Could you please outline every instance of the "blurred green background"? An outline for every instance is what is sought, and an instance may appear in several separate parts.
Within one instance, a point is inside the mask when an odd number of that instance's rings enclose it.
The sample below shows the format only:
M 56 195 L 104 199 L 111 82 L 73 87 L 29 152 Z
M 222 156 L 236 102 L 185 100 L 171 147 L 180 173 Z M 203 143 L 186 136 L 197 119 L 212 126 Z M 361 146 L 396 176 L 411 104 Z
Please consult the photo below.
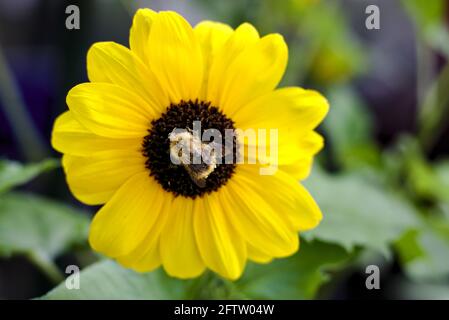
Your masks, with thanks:
M 88 1 L 0 0 L 0 299 L 24 299 L 41 297 L 53 299 L 100 298 L 170 299 L 197 298 L 325 299 L 449 299 L 449 2 L 441 0 L 312 0 L 166 1 L 92 0 Z M 265 265 L 249 264 L 243 277 L 236 282 L 228 282 L 210 273 L 189 281 L 170 279 L 160 270 L 142 275 L 123 269 L 91 252 L 86 241 L 89 220 L 96 208 L 82 206 L 69 194 L 59 162 L 59 155 L 51 149 L 49 142 L 52 125 L 56 116 L 65 110 L 65 95 L 72 86 L 87 81 L 85 62 L 87 49 L 96 41 L 115 41 L 126 45 L 133 14 L 140 7 L 177 10 L 194 25 L 201 20 L 218 20 L 235 27 L 246 21 L 253 23 L 262 35 L 274 32 L 283 34 L 289 46 L 289 65 L 282 84 L 318 89 L 330 100 L 331 111 L 319 130 L 326 138 L 326 146 L 317 159 L 312 176 L 304 182 L 318 202 L 324 214 L 324 220 L 318 228 L 302 235 L 301 250 L 295 256 Z M 82 270 L 80 290 L 67 290 L 64 285 L 66 265 L 77 264 Z M 81 13 L 81 30 L 67 30 L 65 9 L 68 4 L 78 5 Z M 373 264 L 380 268 L 380 290 L 368 290 L 365 285 L 366 267 Z M 367 30 L 365 8 L 373 3 L 380 8 L 380 30 Z

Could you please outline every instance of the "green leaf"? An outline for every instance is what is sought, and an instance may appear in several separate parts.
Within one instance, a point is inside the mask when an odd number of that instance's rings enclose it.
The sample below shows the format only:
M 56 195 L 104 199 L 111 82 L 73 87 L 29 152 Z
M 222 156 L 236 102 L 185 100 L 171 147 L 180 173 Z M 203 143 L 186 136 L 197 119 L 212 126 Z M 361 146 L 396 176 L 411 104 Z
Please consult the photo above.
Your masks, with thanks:
M 441 70 L 437 77 L 429 87 L 425 95 L 423 100 L 420 104 L 418 111 L 418 137 L 422 146 L 428 150 L 430 150 L 434 147 L 438 140 L 444 132 L 449 114 L 449 93 L 447 89 L 449 85 L 449 64 L 446 64 Z M 449 44 L 449 35 L 447 40 L 444 42 Z M 449 51 L 447 55 L 449 58 Z
M 417 230 L 410 230 L 404 234 L 401 238 L 397 240 L 395 244 L 395 248 L 398 253 L 400 260 L 404 263 L 408 263 L 425 255 L 423 249 L 420 245 L 418 241 L 419 233 Z
M 418 224 L 414 208 L 393 193 L 382 186 L 371 181 L 364 176 L 355 173 L 332 176 L 315 169 L 313 173 L 305 183 L 322 210 L 324 218 L 317 228 L 303 234 L 309 239 L 317 239 L 341 245 L 349 250 L 356 246 L 364 246 L 378 251 L 387 256 L 389 255 L 389 244 L 400 237 L 405 231 L 415 228 Z
M 48 159 L 38 163 L 34 163 L 25 165 L 15 161 L 11 161 L 5 160 L 0 161 L 0 193 L 7 191 L 19 185 L 24 184 L 35 178 L 37 176 L 42 173 L 50 170 L 59 166 L 59 161 L 52 159 Z
M 401 181 L 402 185 L 406 181 L 404 189 L 410 193 L 410 196 L 418 200 L 423 200 L 431 203 L 438 202 L 444 202 L 449 203 L 449 161 L 445 160 L 434 163 L 429 163 L 419 144 L 413 137 L 407 136 L 402 136 L 398 144 L 397 150 L 386 155 L 390 168 L 391 174 L 403 173 L 395 179 Z
M 435 190 L 439 199 L 444 202 L 449 203 L 449 161 L 445 160 L 436 164 L 435 168 L 434 166 L 436 176 L 438 181 L 437 186 L 438 190 Z
M 445 217 L 437 217 L 434 212 L 431 217 L 427 218 L 423 224 L 421 229 L 417 232 L 414 240 L 415 246 L 419 248 L 420 254 L 412 259 L 405 259 L 410 253 L 410 242 L 408 247 L 400 246 L 398 248 L 399 255 L 404 268 L 407 275 L 414 280 L 423 281 L 438 281 L 446 279 L 449 275 L 449 266 L 448 262 L 449 252 L 449 223 Z
M 298 15 L 294 16 L 291 28 L 297 28 L 299 37 L 307 39 L 301 44 L 313 49 L 310 70 L 302 70 L 303 73 L 309 71 L 312 80 L 320 84 L 327 86 L 331 83 L 345 83 L 354 76 L 366 70 L 366 61 L 367 53 L 359 40 L 353 33 L 349 23 L 345 16 L 344 9 L 336 3 L 326 2 L 322 2 L 309 6 L 304 12 L 305 14 L 298 21 Z M 280 18 L 280 22 L 286 19 Z
M 302 241 L 300 250 L 294 256 L 283 259 L 278 259 L 266 265 L 254 264 L 248 265 L 244 276 L 234 284 L 238 291 L 247 298 L 254 299 L 310 299 L 314 297 L 321 285 L 330 279 L 329 274 L 325 272 L 340 267 L 343 263 L 349 261 L 350 256 L 346 250 L 339 246 L 317 241 L 310 242 Z
M 417 34 L 426 41 L 426 43 L 432 47 L 432 49 L 436 50 L 448 56 L 449 56 L 449 47 L 448 43 L 449 37 L 449 32 L 445 22 L 445 14 L 447 10 L 447 0 L 434 0 L 430 1 L 416 0 L 402 0 L 403 5 L 413 21 L 415 25 L 415 29 Z
M 330 149 L 339 163 L 346 167 L 360 167 L 360 165 L 366 166 L 367 163 L 376 164 L 379 162 L 379 152 L 373 142 L 371 122 L 372 124 L 372 120 L 369 112 L 361 100 L 354 91 L 347 87 L 336 87 L 328 93 L 329 100 L 332 106 L 323 124 L 326 133 L 330 144 Z
M 448 283 L 432 283 L 414 282 L 403 280 L 398 281 L 394 281 L 392 287 L 394 288 L 393 292 L 394 296 L 391 299 L 410 300 L 449 300 L 449 287 Z
M 38 257 L 42 259 L 50 259 L 60 254 L 75 244 L 85 241 L 87 234 L 89 219 L 78 211 L 60 203 L 33 195 L 24 193 L 9 193 L 0 195 L 0 256 L 8 256 L 14 254 L 24 254 Z
M 108 260 L 104 260 L 88 267 L 80 273 L 80 288 L 76 290 L 70 290 L 66 288 L 65 283 L 61 284 L 41 298 L 46 299 L 65 299 L 69 300 L 86 299 L 154 299 L 158 300 L 163 299 L 185 299 L 188 294 L 189 288 L 194 282 L 194 280 L 181 280 L 170 278 L 160 269 L 153 272 L 140 274 L 130 270 L 121 267 L 115 262 Z M 69 277 L 66 281 L 70 281 Z
M 427 29 L 431 27 L 440 23 L 444 19 L 444 15 L 446 6 L 446 0 L 434 0 L 430 1 L 414 0 L 402 0 L 402 2 L 408 12 L 415 21 L 421 30 L 427 31 Z
M 188 280 L 181 280 L 170 277 L 161 269 L 148 273 L 137 273 L 119 266 L 116 262 L 105 260 L 88 267 L 80 273 L 80 289 L 76 290 L 67 289 L 64 282 L 41 298 L 45 299 L 181 299 L 200 298 L 204 299 L 227 298 L 298 299 L 312 298 L 320 285 L 329 279 L 324 271 L 339 264 L 348 259 L 349 255 L 344 249 L 338 246 L 318 242 L 308 243 L 304 242 L 299 252 L 290 258 L 277 260 L 267 265 L 250 264 L 241 279 L 234 283 L 220 278 L 208 272 L 196 279 Z

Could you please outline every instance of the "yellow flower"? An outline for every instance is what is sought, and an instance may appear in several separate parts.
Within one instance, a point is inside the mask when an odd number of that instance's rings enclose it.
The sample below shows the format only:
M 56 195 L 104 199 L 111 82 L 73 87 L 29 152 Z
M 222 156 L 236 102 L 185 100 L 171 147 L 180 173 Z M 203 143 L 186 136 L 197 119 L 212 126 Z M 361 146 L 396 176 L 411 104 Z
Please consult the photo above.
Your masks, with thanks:
M 235 29 L 220 23 L 205 21 L 192 28 L 186 20 L 174 12 L 156 12 L 143 8 L 136 13 L 130 33 L 130 49 L 113 42 L 95 43 L 87 54 L 88 83 L 77 85 L 67 95 L 68 110 L 55 120 L 52 138 L 54 148 L 63 153 L 63 166 L 71 192 L 83 203 L 94 205 L 104 204 L 93 219 L 89 239 L 92 248 L 114 259 L 124 266 L 140 272 L 150 271 L 162 265 L 169 275 L 181 278 L 197 277 L 208 268 L 226 278 L 236 279 L 242 274 L 247 260 L 263 263 L 295 253 L 299 246 L 298 232 L 314 228 L 322 218 L 321 212 L 311 196 L 298 181 L 308 177 L 314 155 L 322 148 L 323 140 L 314 130 L 328 111 L 327 101 L 317 92 L 295 87 L 276 89 L 286 67 L 288 50 L 282 36 L 273 33 L 261 38 L 254 27 L 246 22 Z M 170 132 L 176 128 L 191 128 L 193 120 L 201 120 L 202 130 L 216 127 L 222 134 L 225 129 L 278 129 L 278 169 L 273 175 L 261 175 L 259 170 L 273 160 L 271 156 L 257 157 L 257 164 L 239 163 L 217 164 L 203 181 L 204 186 L 194 181 L 189 165 L 174 165 L 170 158 L 171 147 Z M 234 155 L 254 147 L 239 138 L 232 150 Z M 258 144 L 270 144 L 258 139 Z

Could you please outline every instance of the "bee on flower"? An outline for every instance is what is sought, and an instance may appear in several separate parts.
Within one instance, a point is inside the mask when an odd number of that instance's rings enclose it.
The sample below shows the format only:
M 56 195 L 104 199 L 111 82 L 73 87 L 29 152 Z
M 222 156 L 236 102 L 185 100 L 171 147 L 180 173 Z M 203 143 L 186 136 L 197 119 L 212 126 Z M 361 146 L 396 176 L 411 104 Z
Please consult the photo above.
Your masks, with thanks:
M 87 67 L 89 82 L 80 84 L 71 89 L 67 96 L 68 111 L 59 116 L 55 122 L 52 137 L 52 146 L 63 154 L 63 166 L 70 190 L 81 202 L 91 205 L 103 205 L 93 219 L 88 240 L 93 249 L 117 261 L 122 265 L 140 272 L 146 272 L 162 266 L 169 275 L 180 278 L 196 277 L 209 269 L 228 279 L 240 278 L 247 260 L 263 263 L 294 254 L 300 246 L 298 233 L 316 227 L 323 216 L 312 197 L 299 182 L 309 175 L 314 156 L 323 146 L 323 138 L 314 131 L 328 111 L 328 102 L 319 93 L 297 87 L 277 88 L 286 68 L 288 57 L 287 45 L 280 34 L 271 34 L 261 37 L 252 25 L 245 23 L 234 29 L 222 23 L 204 21 L 193 27 L 176 12 L 155 12 L 149 9 L 139 9 L 134 17 L 128 48 L 113 42 L 94 43 L 87 55 Z M 180 136 L 169 135 L 177 128 L 192 130 L 193 121 L 201 121 L 202 131 L 212 128 L 224 134 L 226 130 L 277 129 L 277 170 L 271 175 L 261 175 L 260 170 L 270 159 L 257 158 L 255 163 L 215 162 L 196 167 L 184 161 L 173 163 L 173 141 L 179 141 Z M 267 147 L 269 143 L 261 139 L 250 142 L 237 138 L 230 152 L 235 158 L 254 147 Z M 188 130 L 184 137 L 193 142 L 199 152 L 208 148 L 207 143 L 196 141 Z

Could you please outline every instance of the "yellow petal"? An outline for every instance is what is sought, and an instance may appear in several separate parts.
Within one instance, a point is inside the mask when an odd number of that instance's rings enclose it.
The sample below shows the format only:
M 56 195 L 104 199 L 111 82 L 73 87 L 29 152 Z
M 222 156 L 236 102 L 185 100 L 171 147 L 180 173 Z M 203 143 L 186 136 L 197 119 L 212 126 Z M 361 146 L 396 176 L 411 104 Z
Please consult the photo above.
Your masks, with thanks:
M 324 144 L 323 137 L 314 131 L 308 131 L 298 138 L 298 134 L 289 133 L 288 131 L 284 131 L 280 129 L 277 130 L 278 136 L 278 141 L 272 141 L 270 136 L 269 138 L 260 135 L 251 141 L 239 135 L 238 139 L 241 146 L 241 153 L 244 157 L 244 163 L 264 165 L 269 166 L 273 171 L 278 168 L 295 176 L 298 180 L 302 180 L 308 177 L 312 166 L 314 156 L 322 149 Z
M 222 276 L 226 278 L 234 280 L 240 277 L 245 266 L 247 256 L 246 245 L 242 238 L 233 228 L 226 216 L 229 212 L 224 211 L 217 193 L 212 193 L 197 201 L 198 208 L 195 211 L 195 217 L 194 221 L 196 237 L 202 258 L 208 267 Z
M 317 127 L 319 123 L 323 120 L 329 109 L 329 105 L 326 99 L 318 92 L 311 90 L 307 90 L 297 87 L 288 87 L 275 90 L 257 99 L 237 110 L 234 114 L 229 114 L 236 122 L 237 127 L 244 129 L 247 128 L 281 128 L 288 132 L 297 133 L 311 130 Z
M 221 49 L 232 34 L 234 30 L 229 26 L 223 23 L 208 21 L 203 21 L 195 26 L 194 30 L 195 34 L 201 45 L 204 63 L 204 71 L 203 82 L 199 99 L 203 100 L 207 100 L 207 87 L 210 69 L 217 53 Z
M 270 263 L 273 259 L 274 258 L 270 256 L 254 247 L 249 244 L 247 244 L 248 258 L 250 260 L 261 264 L 265 264 Z
M 198 96 L 202 82 L 203 74 L 203 62 L 201 48 L 191 26 L 185 19 L 175 12 L 161 12 L 154 17 L 150 32 L 150 37 L 149 41 L 151 50 L 148 53 L 151 68 L 163 88 L 167 91 L 171 102 L 176 103 L 182 100 L 195 100 Z
M 109 200 L 117 189 L 133 175 L 140 172 L 145 171 L 145 159 L 141 154 L 139 150 L 139 145 L 135 144 L 133 148 L 130 144 L 129 149 L 121 150 L 110 150 L 95 153 L 87 157 L 82 157 L 67 155 L 63 155 L 63 165 L 66 175 L 68 185 L 71 191 L 77 199 L 84 203 L 93 205 L 104 203 Z
M 159 243 L 157 238 L 157 241 L 153 244 L 140 248 L 140 246 L 136 249 L 129 255 L 122 257 L 116 259 L 121 265 L 125 267 L 141 273 L 153 271 L 161 265 L 161 259 L 158 246 Z
M 313 198 L 307 190 L 299 183 L 296 185 L 299 186 L 296 191 L 297 195 L 297 200 L 298 210 L 290 213 L 289 217 L 293 223 L 295 228 L 296 228 L 300 231 L 306 231 L 315 228 L 319 224 L 322 219 L 322 214 L 320 209 Z M 289 179 L 292 186 L 294 179 Z M 282 180 L 288 180 L 285 176 Z
M 52 138 L 51 142 L 53 147 L 60 152 L 77 156 L 89 156 L 96 152 L 119 149 L 129 149 L 132 145 L 141 144 L 141 140 L 131 139 L 112 139 L 99 136 L 89 131 L 84 127 L 75 119 L 70 111 L 67 111 L 60 115 L 55 121 L 52 133 Z
M 279 170 L 281 170 L 294 177 L 295 179 L 300 181 L 306 179 L 310 174 L 312 169 L 313 163 L 313 157 L 311 156 L 305 156 L 305 157 L 297 159 L 293 163 L 289 164 L 279 165 Z
M 123 46 L 113 42 L 97 42 L 89 50 L 87 56 L 87 69 L 90 82 L 102 82 L 115 84 L 131 91 L 138 95 L 147 102 L 147 103 L 154 111 L 158 116 L 169 104 L 169 100 L 159 82 L 147 66 L 130 50 Z
M 309 131 L 302 136 L 297 142 L 285 141 L 278 145 L 279 155 L 278 164 L 279 162 L 279 169 L 293 176 L 298 180 L 305 180 L 309 175 L 312 168 L 314 155 L 315 155 L 324 147 L 324 141 L 323 137 L 314 131 Z M 270 159 L 265 159 L 262 161 L 269 162 Z
M 289 134 L 285 131 L 279 128 L 278 135 L 279 133 L 278 143 L 276 147 L 278 152 L 277 159 L 269 155 L 265 156 L 265 152 L 261 154 L 264 156 L 259 156 L 260 161 L 263 163 L 274 163 L 276 162 L 281 166 L 285 165 L 290 166 L 295 164 L 301 166 L 301 171 L 304 176 L 310 169 L 311 161 L 312 157 L 322 149 L 324 145 L 323 137 L 314 131 L 305 132 L 299 139 L 295 134 L 290 135 L 290 140 L 286 138 Z M 270 150 L 271 144 L 267 143 L 265 146 L 263 142 L 259 142 L 258 148 L 266 148 L 266 150 Z M 309 168 L 305 167 L 309 164 Z
M 101 136 L 111 138 L 143 138 L 147 133 L 154 115 L 151 108 L 141 98 L 129 91 L 116 85 L 103 83 L 83 83 L 72 88 L 67 95 L 67 104 L 74 117 L 85 127 L 90 131 Z
M 180 278 L 191 278 L 199 276 L 205 270 L 205 266 L 200 256 L 195 238 L 193 219 L 194 219 L 193 200 L 182 197 L 176 197 L 173 201 L 170 212 L 165 213 L 170 216 L 162 232 L 160 242 L 160 251 L 164 269 L 169 275 Z
M 305 134 L 299 139 L 298 144 L 303 153 L 309 155 L 314 155 L 319 152 L 322 148 L 324 144 L 324 140 L 322 136 L 316 132 L 314 131 L 310 131 Z
M 269 92 L 275 89 L 281 79 L 286 67 L 288 55 L 288 49 L 281 35 L 275 34 L 271 34 L 262 38 L 256 43 L 248 47 L 235 58 L 227 67 L 221 76 L 219 87 L 220 94 L 217 103 L 230 117 L 237 110 L 252 100 Z M 212 72 L 211 74 L 211 83 L 212 81 Z M 218 57 L 216 60 L 219 63 Z
M 305 158 L 309 158 L 320 150 L 323 145 L 323 140 L 320 135 L 312 131 L 323 119 L 327 113 L 329 108 L 327 100 L 317 92 L 294 87 L 295 88 L 285 88 L 276 90 L 257 99 L 246 105 L 235 113 L 232 117 L 236 123 L 236 127 L 244 130 L 251 129 L 255 130 L 260 129 L 266 130 L 268 138 L 272 130 L 277 131 L 277 145 L 273 145 L 269 139 L 259 139 L 256 143 L 246 142 L 249 154 L 257 154 L 259 149 L 264 150 L 268 156 L 271 147 L 276 149 L 278 153 L 277 163 L 281 165 L 288 164 L 290 165 Z M 263 163 L 276 161 L 268 157 L 259 157 Z
M 256 29 L 250 23 L 242 23 L 228 39 L 225 44 L 217 49 L 217 53 L 210 66 L 207 88 L 207 101 L 209 101 L 215 106 L 223 108 L 221 102 L 225 99 L 224 95 L 229 93 L 229 90 L 225 90 L 224 85 L 225 76 L 227 77 L 228 68 L 241 53 L 247 48 L 253 45 L 259 41 L 259 35 Z
M 272 175 L 260 175 L 257 166 L 253 165 L 240 165 L 238 179 L 242 181 L 249 188 L 261 196 L 269 204 L 278 211 L 278 215 L 282 215 L 288 218 L 293 229 L 299 231 L 303 231 L 311 229 L 317 226 L 322 218 L 322 214 L 317 204 L 305 188 L 292 176 L 280 170 Z M 271 191 L 276 189 L 276 193 Z
M 160 266 L 162 262 L 159 247 L 161 233 L 172 211 L 172 206 L 173 198 L 172 194 L 166 193 L 163 196 L 167 198 L 164 201 L 163 207 L 158 215 L 157 219 L 148 233 L 145 239 L 130 253 L 124 256 L 117 258 L 118 262 L 124 266 L 132 269 L 138 272 L 148 272 Z
M 223 207 L 230 218 L 231 222 L 238 231 L 241 236 L 252 246 L 267 255 L 273 257 L 284 257 L 292 254 L 298 250 L 298 236 L 287 216 L 278 211 L 278 197 L 273 196 L 273 190 L 278 190 L 272 186 L 267 187 L 266 185 L 263 193 L 253 187 L 261 181 L 257 176 L 243 173 L 239 170 L 221 191 Z M 250 179 L 256 179 L 252 184 Z
M 148 63 L 148 51 L 150 47 L 149 42 L 149 36 L 154 17 L 158 14 L 154 11 L 147 8 L 138 9 L 133 19 L 133 23 L 130 32 L 130 39 L 129 39 L 131 51 L 133 51 L 136 56 L 140 58 L 143 63 Z
M 251 164 L 269 165 L 274 168 L 279 167 L 288 168 L 287 172 L 292 170 L 302 177 L 306 177 L 312 162 L 313 156 L 321 150 L 324 144 L 323 137 L 314 131 L 305 132 L 300 135 L 279 129 L 271 128 L 266 130 L 258 128 L 255 132 L 254 139 L 243 131 L 237 133 L 237 137 L 240 145 L 240 153 L 243 157 L 244 163 Z M 271 133 L 272 129 L 276 130 L 274 134 L 277 140 L 272 140 Z M 301 168 L 295 166 L 299 165 Z
M 157 221 L 165 199 L 164 191 L 160 186 L 153 178 L 149 177 L 148 172 L 143 172 L 133 176 L 125 183 L 120 188 L 114 195 L 99 211 L 94 218 L 90 228 L 89 241 L 93 249 L 110 257 L 120 257 L 132 252 L 146 237 L 151 230 L 153 226 Z

